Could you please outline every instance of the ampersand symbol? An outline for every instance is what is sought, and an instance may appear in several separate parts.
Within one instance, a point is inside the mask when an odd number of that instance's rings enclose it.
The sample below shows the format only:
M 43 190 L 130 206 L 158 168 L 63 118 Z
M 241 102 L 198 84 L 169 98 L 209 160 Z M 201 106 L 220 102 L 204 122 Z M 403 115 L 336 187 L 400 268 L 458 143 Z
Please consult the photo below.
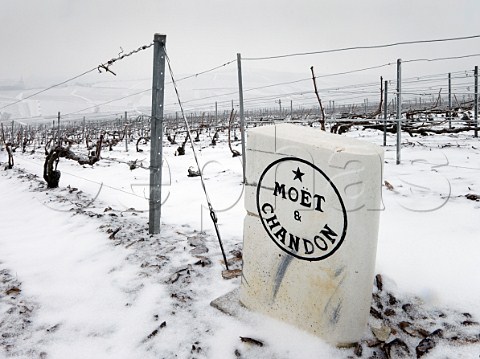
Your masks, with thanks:
M 294 211 L 294 219 L 301 222 L 301 217 L 299 211 Z

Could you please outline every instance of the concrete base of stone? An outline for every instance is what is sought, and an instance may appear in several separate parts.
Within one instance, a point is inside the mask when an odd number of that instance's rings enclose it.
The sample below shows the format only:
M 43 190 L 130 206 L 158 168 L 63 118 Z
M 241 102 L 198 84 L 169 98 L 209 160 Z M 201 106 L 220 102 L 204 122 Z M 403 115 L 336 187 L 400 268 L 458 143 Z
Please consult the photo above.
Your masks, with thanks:
M 232 291 L 214 300 L 210 304 L 211 306 L 217 309 L 225 314 L 238 318 L 244 314 L 248 313 L 248 309 L 243 306 L 239 300 L 239 288 L 237 288 Z
M 210 305 L 214 308 L 225 314 L 233 317 L 239 319 L 246 318 L 250 315 L 258 315 L 258 312 L 252 311 L 247 308 L 240 302 L 239 297 L 240 288 L 237 288 L 219 297 L 211 301 Z M 354 346 L 357 343 L 338 343 L 336 346 L 339 348 L 346 348 Z M 298 330 L 298 326 L 291 326 L 294 327 Z M 283 322 L 285 324 L 289 325 L 289 323 Z M 275 321 L 277 319 L 271 318 Z

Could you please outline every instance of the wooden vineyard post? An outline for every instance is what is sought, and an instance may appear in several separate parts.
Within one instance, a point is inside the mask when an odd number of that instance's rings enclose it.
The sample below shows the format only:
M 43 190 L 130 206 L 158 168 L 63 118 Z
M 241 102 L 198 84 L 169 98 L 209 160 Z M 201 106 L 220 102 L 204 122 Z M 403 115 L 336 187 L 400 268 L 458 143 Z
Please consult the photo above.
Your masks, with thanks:
M 448 73 L 448 115 L 449 129 L 453 128 L 452 127 L 452 100 L 451 77 L 451 73 Z
M 402 102 L 401 97 L 401 59 L 397 59 L 397 96 L 396 107 L 397 127 L 397 131 L 396 154 L 396 163 L 398 166 L 401 162 L 401 106 Z
M 388 81 L 385 81 L 384 84 L 384 117 L 383 136 L 383 146 L 386 146 L 386 128 L 388 116 Z
M 125 151 L 128 152 L 128 133 L 127 128 L 128 130 L 127 119 L 127 112 L 126 110 L 124 115 L 125 119 L 125 125 L 124 129 L 125 145 Z
M 474 133 L 474 137 L 478 137 L 478 131 L 477 127 L 478 125 L 478 66 L 475 66 L 474 71 L 474 126 L 475 128 Z

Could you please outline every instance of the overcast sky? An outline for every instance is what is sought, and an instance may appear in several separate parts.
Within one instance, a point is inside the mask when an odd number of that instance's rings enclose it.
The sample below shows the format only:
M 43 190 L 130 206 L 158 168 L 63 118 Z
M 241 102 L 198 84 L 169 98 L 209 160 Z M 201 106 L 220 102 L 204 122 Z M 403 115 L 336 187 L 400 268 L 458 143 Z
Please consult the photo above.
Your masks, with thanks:
M 361 45 L 370 45 L 413 40 L 445 38 L 480 34 L 479 18 L 480 12 L 480 0 L 329 0 L 236 0 L 136 0 L 0 0 L 0 80 L 41 78 L 47 81 L 57 81 L 76 75 L 116 56 L 122 47 L 126 52 L 152 42 L 154 32 L 167 34 L 167 49 L 176 73 L 182 74 L 198 72 L 235 58 L 238 51 L 245 57 L 252 57 L 321 50 Z M 320 73 L 346 71 L 366 66 L 373 66 L 402 59 L 429 58 L 480 53 L 480 39 L 447 43 L 405 46 L 379 50 L 361 51 L 278 60 L 245 63 L 244 68 L 255 67 L 308 74 L 311 64 Z M 146 77 L 151 75 L 152 54 L 151 49 L 142 54 L 126 59 L 112 68 L 119 76 Z M 446 72 L 471 68 L 480 62 L 480 57 L 460 61 L 418 64 L 420 71 Z

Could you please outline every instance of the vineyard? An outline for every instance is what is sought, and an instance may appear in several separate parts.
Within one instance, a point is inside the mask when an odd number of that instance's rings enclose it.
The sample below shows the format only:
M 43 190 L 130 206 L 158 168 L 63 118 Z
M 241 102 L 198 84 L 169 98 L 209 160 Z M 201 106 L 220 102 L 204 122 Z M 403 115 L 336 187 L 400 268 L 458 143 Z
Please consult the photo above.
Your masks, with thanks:
M 226 69 L 232 62 L 180 79 L 177 95 L 168 79 L 162 130 L 161 233 L 149 233 L 149 214 L 152 126 L 150 90 L 138 91 L 140 80 L 128 88 L 121 82 L 56 87 L 51 98 L 35 89 L 0 90 L 0 203 L 2 207 L 0 233 L 0 356 L 27 358 L 89 358 L 102 353 L 101 358 L 328 358 L 477 357 L 480 350 L 480 314 L 477 260 L 478 214 L 480 207 L 477 68 L 444 74 L 411 76 L 401 80 L 401 90 L 387 90 L 397 83 L 372 74 L 367 82 L 354 82 L 351 74 L 365 76 L 366 69 L 314 76 L 282 81 L 261 82 L 256 74 L 245 72 L 244 104 L 230 99 L 237 95 L 235 69 Z M 236 318 L 226 315 L 209 305 L 214 299 L 238 287 L 241 279 L 244 206 L 244 165 L 249 163 L 243 149 L 251 128 L 288 122 L 309 128 L 375 143 L 385 149 L 383 184 L 380 227 L 376 271 L 369 325 L 364 338 L 353 348 L 334 348 L 315 337 L 273 319 L 243 310 Z M 209 204 L 213 205 L 225 253 L 221 251 Z M 116 70 L 105 62 L 101 76 Z M 316 83 L 348 75 L 334 84 Z M 347 187 L 342 195 L 354 196 Z M 382 69 L 392 64 L 371 67 Z

